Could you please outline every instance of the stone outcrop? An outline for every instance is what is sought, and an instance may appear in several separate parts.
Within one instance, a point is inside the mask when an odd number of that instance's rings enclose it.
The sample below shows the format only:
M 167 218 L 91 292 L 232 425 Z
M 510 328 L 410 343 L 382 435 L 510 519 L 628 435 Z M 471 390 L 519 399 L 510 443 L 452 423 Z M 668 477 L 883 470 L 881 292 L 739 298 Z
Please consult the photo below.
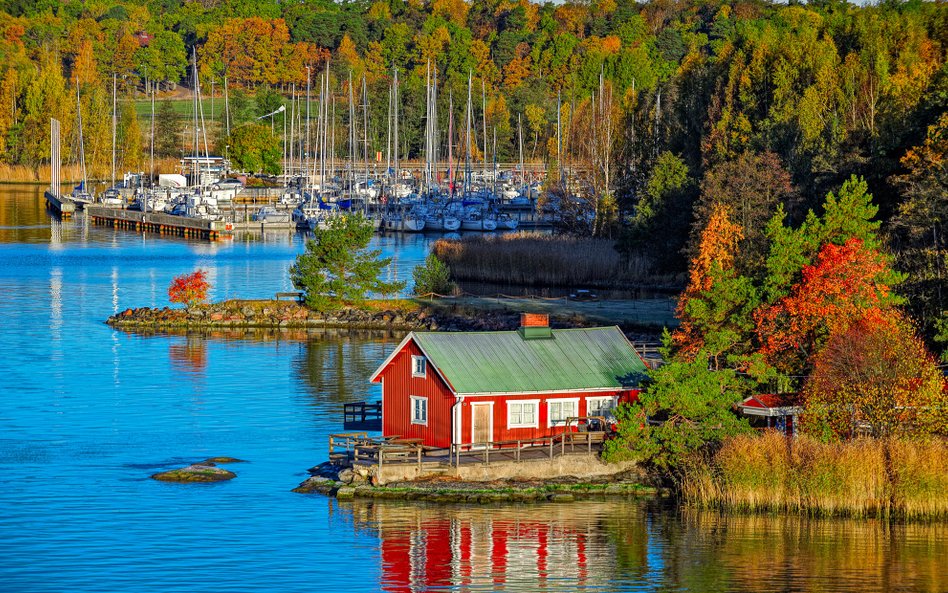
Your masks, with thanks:
M 145 307 L 127 309 L 111 317 L 105 322 L 114 327 L 128 329 L 275 328 L 342 328 L 357 329 L 475 331 L 516 329 L 519 324 L 519 313 L 504 311 L 482 311 L 470 316 L 435 311 L 423 305 L 413 310 L 388 309 L 374 310 L 349 307 L 326 313 L 317 312 L 295 302 L 279 301 L 251 301 L 231 300 L 183 309 Z
M 292 492 L 333 496 L 343 501 L 357 498 L 411 500 L 441 503 L 558 502 L 572 502 L 578 500 L 665 494 L 660 490 L 647 486 L 640 471 L 636 469 L 608 476 L 600 476 L 584 479 L 567 476 L 552 479 L 468 481 L 445 477 L 392 483 L 382 486 L 375 485 L 372 469 L 367 467 L 343 468 L 327 462 L 310 469 L 311 476 L 295 488 Z
M 206 462 L 202 462 L 184 467 L 154 474 L 150 477 L 156 480 L 168 482 L 188 483 L 205 482 L 215 482 L 224 481 L 236 478 L 236 474 L 230 471 L 217 467 L 214 463 Z

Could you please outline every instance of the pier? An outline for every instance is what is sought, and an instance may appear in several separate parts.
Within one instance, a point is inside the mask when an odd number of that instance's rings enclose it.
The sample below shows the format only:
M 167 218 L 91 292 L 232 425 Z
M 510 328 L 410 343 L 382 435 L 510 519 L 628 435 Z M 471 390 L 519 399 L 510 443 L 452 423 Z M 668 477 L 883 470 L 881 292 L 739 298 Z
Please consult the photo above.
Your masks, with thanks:
M 50 190 L 45 190 L 44 196 L 50 209 L 59 215 L 62 219 L 70 219 L 76 210 L 76 204 L 71 200 L 63 196 L 54 195 Z
M 142 212 L 116 208 L 93 206 L 87 206 L 86 210 L 88 215 L 94 224 L 111 226 L 117 228 L 177 236 L 189 238 L 197 238 L 212 241 L 231 235 L 234 229 L 234 223 L 218 220 L 211 220 L 172 215 L 164 213 Z

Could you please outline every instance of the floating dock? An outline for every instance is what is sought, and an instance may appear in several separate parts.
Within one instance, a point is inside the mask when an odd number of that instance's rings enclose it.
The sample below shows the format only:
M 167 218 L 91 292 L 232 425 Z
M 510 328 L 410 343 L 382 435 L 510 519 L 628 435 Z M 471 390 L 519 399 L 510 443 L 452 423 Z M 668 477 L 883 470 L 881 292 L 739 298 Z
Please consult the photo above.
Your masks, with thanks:
M 49 207 L 64 219 L 70 219 L 76 210 L 76 203 L 66 197 L 54 195 L 51 191 L 47 190 L 43 193 Z
M 199 219 L 173 215 L 164 213 L 144 212 L 90 205 L 86 207 L 86 212 L 94 224 L 105 225 L 117 228 L 207 240 L 212 241 L 231 235 L 234 230 L 234 223 L 225 221 Z

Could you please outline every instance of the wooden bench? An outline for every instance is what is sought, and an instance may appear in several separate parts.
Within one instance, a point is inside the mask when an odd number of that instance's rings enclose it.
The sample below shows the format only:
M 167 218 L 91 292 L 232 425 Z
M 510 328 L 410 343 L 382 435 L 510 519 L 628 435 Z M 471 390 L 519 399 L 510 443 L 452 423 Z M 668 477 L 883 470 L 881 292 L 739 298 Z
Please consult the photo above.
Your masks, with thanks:
M 300 291 L 296 292 L 279 292 L 275 294 L 275 300 L 282 300 L 285 298 L 291 299 L 295 299 L 299 303 L 303 303 L 305 299 L 304 297 L 304 293 Z

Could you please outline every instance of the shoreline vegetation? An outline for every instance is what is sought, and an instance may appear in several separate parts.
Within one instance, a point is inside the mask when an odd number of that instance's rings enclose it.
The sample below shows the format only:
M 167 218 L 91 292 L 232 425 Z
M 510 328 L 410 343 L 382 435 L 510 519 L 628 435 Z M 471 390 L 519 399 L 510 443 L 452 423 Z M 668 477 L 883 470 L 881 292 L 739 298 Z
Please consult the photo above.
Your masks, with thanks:
M 645 258 L 633 256 L 623 257 L 616 249 L 616 242 L 609 239 L 563 235 L 551 235 L 532 232 L 521 232 L 494 236 L 478 235 L 465 237 L 459 240 L 439 239 L 433 245 L 432 254 L 450 268 L 452 280 L 456 282 L 477 282 L 512 286 L 579 287 L 623 289 L 647 288 L 680 289 L 684 279 L 676 274 L 656 275 L 650 270 L 651 265 Z
M 825 443 L 804 434 L 790 440 L 773 430 L 760 435 L 739 436 L 726 440 L 717 452 L 693 460 L 684 466 L 681 493 L 684 500 L 700 507 L 755 513 L 788 512 L 811 516 L 833 516 L 903 520 L 946 520 L 948 516 L 948 444 L 940 439 L 912 441 L 893 438 L 881 439 L 859 438 L 854 440 Z

